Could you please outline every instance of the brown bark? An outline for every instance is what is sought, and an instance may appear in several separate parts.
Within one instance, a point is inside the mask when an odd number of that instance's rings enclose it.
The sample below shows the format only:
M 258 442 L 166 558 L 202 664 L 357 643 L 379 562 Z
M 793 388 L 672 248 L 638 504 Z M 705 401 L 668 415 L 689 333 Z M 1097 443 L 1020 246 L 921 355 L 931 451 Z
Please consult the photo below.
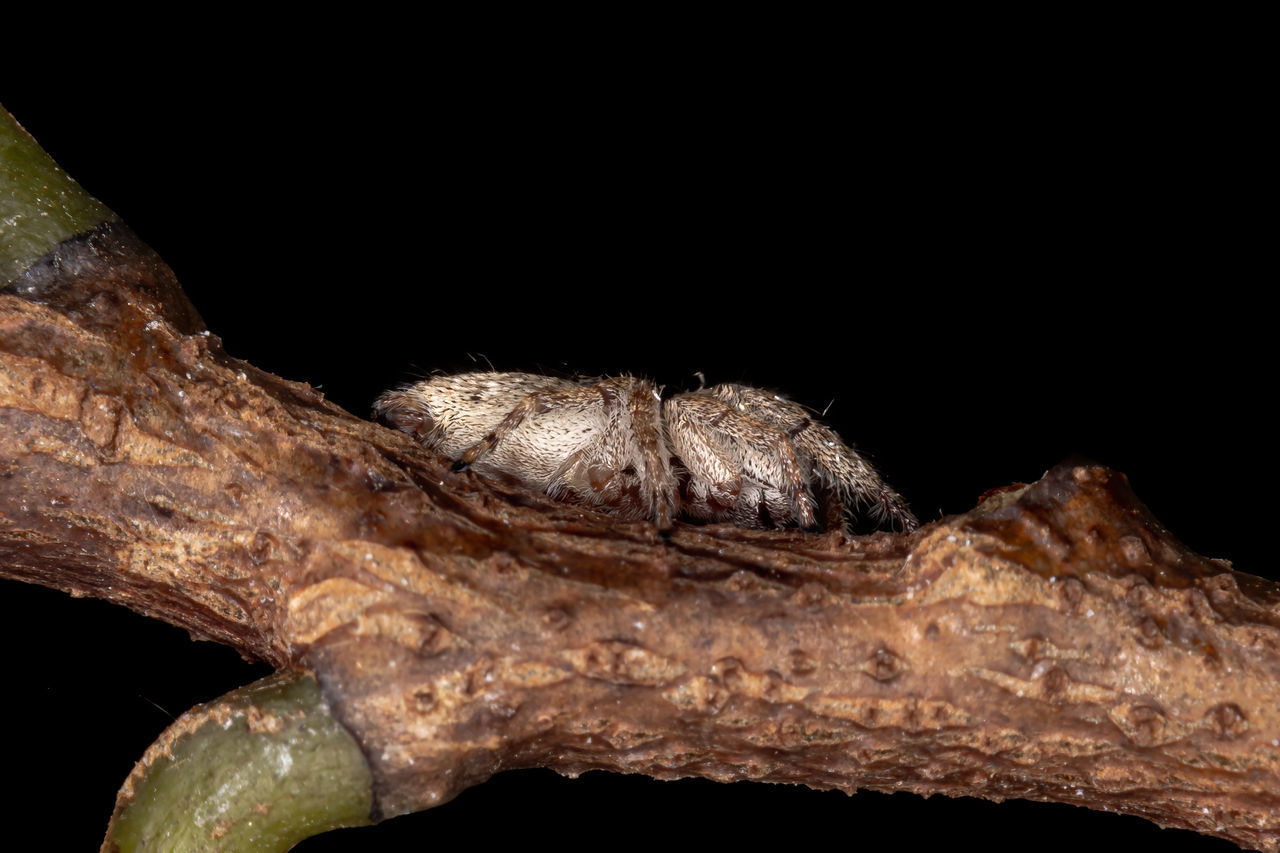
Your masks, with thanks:
M 1035 484 L 996 492 L 969 513 L 930 524 L 913 535 L 856 537 L 680 525 L 666 541 L 648 523 L 624 523 L 450 470 L 401 434 L 346 413 L 307 386 L 279 379 L 225 356 L 160 260 L 118 227 L 75 241 L 0 299 L 0 574 L 115 601 L 274 664 L 312 669 L 372 763 L 382 816 L 430 807 L 504 768 L 544 765 L 571 774 L 598 767 L 666 778 L 754 779 L 839 788 L 1050 800 L 1133 814 L 1266 850 L 1278 850 L 1280 587 L 1188 552 L 1154 520 L 1116 472 L 1086 464 L 1060 466 Z

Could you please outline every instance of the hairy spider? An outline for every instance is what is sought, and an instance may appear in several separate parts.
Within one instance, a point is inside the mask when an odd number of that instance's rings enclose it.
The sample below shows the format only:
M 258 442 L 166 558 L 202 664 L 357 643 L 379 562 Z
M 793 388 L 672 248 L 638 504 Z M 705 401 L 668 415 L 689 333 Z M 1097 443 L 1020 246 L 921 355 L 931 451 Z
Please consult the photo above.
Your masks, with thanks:
M 607 510 L 625 519 L 650 519 L 664 532 L 676 517 L 762 528 L 795 525 L 809 529 L 819 527 L 818 501 L 826 503 L 826 525 L 842 525 L 846 507 L 866 506 L 872 518 L 909 531 L 919 524 L 900 495 L 881 478 L 872 466 L 797 403 L 754 387 L 724 384 L 662 398 L 658 386 L 634 377 L 569 380 L 525 373 L 479 372 L 436 377 L 385 393 L 374 403 L 377 416 L 455 461 L 455 470 L 470 467 L 482 474 L 509 477 L 559 499 Z

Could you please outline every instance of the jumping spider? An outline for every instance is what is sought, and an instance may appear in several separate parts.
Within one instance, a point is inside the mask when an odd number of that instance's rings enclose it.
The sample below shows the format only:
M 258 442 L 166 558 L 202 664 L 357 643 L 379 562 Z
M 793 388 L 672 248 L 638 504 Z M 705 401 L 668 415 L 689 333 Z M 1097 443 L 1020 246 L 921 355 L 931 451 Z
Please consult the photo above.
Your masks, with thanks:
M 509 477 L 559 499 L 605 509 L 625 519 L 650 519 L 664 532 L 676 517 L 758 528 L 794 525 L 808 529 L 819 527 L 818 500 L 825 502 L 827 526 L 841 526 L 846 507 L 865 505 L 873 518 L 910 531 L 919 524 L 903 500 L 862 457 L 795 402 L 749 386 L 724 384 L 662 398 L 658 386 L 634 377 L 569 380 L 525 373 L 481 372 L 440 376 L 385 393 L 374 403 L 377 416 L 455 461 L 455 471 L 470 467 L 483 474 Z

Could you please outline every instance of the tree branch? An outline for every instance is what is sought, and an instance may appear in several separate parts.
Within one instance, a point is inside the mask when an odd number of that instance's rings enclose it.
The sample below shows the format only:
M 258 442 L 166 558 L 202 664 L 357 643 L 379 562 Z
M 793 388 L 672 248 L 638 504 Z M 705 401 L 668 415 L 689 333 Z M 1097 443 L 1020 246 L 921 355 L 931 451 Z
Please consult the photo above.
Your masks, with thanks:
M 1186 551 L 1149 515 L 1119 474 L 1087 463 L 1059 467 L 1034 484 L 997 492 L 969 513 L 930 524 L 913 535 L 856 538 L 680 525 L 666 541 L 647 523 L 625 523 L 449 469 L 405 436 L 342 411 L 306 385 L 281 380 L 227 356 L 202 325 L 167 268 L 120 225 L 66 242 L 0 299 L 0 574 L 121 603 L 275 665 L 313 671 L 339 719 L 356 735 L 373 769 L 379 817 L 438 805 L 502 768 L 545 766 L 573 775 L 595 767 L 667 778 L 753 779 L 838 788 L 1047 800 L 1129 813 L 1270 851 L 1277 843 L 1277 586 Z

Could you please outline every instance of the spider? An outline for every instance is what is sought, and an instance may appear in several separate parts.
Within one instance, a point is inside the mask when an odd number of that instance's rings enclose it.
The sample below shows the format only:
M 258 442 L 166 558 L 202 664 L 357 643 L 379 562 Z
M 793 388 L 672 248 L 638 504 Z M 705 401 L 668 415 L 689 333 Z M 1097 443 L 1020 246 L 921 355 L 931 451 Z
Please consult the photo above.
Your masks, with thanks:
M 375 415 L 455 461 L 454 470 L 471 468 L 481 474 L 510 478 L 564 501 L 600 508 L 625 519 L 650 519 L 665 533 L 675 518 L 766 528 L 794 525 L 807 529 L 819 528 L 819 500 L 826 506 L 825 526 L 842 526 L 846 507 L 865 505 L 873 519 L 910 531 L 919 524 L 901 496 L 881 478 L 872 466 L 797 403 L 751 386 L 723 384 L 662 398 L 660 389 L 649 381 L 628 376 L 573 380 L 516 372 L 479 372 L 440 376 L 384 393 L 375 403 Z

